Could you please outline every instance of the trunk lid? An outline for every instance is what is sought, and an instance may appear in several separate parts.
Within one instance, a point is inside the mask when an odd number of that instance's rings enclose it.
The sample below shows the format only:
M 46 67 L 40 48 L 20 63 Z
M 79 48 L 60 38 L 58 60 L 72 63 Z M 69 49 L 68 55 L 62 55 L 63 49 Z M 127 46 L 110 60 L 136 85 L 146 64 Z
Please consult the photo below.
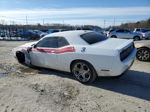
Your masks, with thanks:
M 92 45 L 94 47 L 105 49 L 114 50 L 118 50 L 119 51 L 123 49 L 125 49 L 130 46 L 131 46 L 132 43 L 133 45 L 133 41 L 131 38 L 130 40 L 124 39 L 117 39 L 111 38 L 106 40 Z

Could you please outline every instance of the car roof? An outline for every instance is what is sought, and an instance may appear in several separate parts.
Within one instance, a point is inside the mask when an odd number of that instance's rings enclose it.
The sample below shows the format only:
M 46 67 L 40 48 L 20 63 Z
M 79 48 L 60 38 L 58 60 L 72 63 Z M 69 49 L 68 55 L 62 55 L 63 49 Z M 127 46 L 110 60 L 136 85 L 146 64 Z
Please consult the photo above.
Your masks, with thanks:
M 89 45 L 81 38 L 80 37 L 80 36 L 86 33 L 92 32 L 94 31 L 84 30 L 74 30 L 72 31 L 66 31 L 54 33 L 46 35 L 44 38 L 58 36 L 58 37 L 62 37 L 66 38 L 69 43 L 74 45 L 78 44 L 76 45 Z
M 75 36 L 81 35 L 88 32 L 92 32 L 93 31 L 85 30 L 74 30 L 70 31 L 66 31 L 60 32 L 49 34 L 45 37 L 55 36 L 62 35 L 62 36 L 66 36 L 70 35 Z M 72 38 L 73 38 L 73 37 L 72 36 Z

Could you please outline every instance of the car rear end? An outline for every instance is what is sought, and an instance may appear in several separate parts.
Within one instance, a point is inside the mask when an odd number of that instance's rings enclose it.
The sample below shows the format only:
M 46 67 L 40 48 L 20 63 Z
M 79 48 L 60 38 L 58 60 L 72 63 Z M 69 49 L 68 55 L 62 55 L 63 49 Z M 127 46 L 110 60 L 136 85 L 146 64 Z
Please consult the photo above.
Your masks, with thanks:
M 144 39 L 150 39 L 150 31 L 148 31 L 142 34 Z
M 120 47 L 118 55 L 115 57 L 114 57 L 112 69 L 111 74 L 113 76 L 118 76 L 122 74 L 128 70 L 132 65 L 134 61 L 136 53 L 136 49 L 133 42 L 130 42 L 130 43 L 121 48 L 122 47 Z
M 116 30 L 114 29 L 109 30 L 107 33 L 106 31 L 106 36 L 109 37 L 112 32 Z
M 92 65 L 93 64 L 97 72 L 98 76 L 118 76 L 125 72 L 126 71 L 132 66 L 136 53 L 136 48 L 134 47 L 134 43 L 132 39 L 120 39 L 108 38 L 106 40 L 96 44 L 92 45 L 92 46 L 97 49 L 95 51 L 97 55 L 97 59 L 96 57 L 94 57 Z

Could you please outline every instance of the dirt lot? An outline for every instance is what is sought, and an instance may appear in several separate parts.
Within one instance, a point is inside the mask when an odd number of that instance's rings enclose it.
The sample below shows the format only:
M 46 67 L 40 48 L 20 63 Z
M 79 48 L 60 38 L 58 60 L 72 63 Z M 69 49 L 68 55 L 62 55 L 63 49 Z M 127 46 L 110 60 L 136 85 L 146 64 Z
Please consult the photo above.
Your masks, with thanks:
M 75 80 L 70 74 L 57 71 L 40 68 L 30 68 L 26 66 L 20 64 L 15 60 L 11 54 L 11 49 L 26 42 L 16 41 L 0 41 L 0 102 L 0 112 L 150 112 L 150 63 L 146 62 L 140 62 L 135 60 L 134 64 L 130 70 L 123 76 L 118 79 L 112 78 L 99 78 L 95 83 L 88 85 L 84 85 Z

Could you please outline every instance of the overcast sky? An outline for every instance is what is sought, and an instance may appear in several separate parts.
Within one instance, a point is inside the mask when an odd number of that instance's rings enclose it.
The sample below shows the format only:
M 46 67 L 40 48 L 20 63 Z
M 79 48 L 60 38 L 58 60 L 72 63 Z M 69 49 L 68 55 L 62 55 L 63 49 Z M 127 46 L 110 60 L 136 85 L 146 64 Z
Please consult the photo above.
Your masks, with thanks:
M 18 23 L 22 24 L 26 24 L 26 16 L 27 18 L 28 24 L 45 23 L 62 23 L 76 25 L 85 25 L 89 24 L 94 25 L 98 25 L 102 27 L 104 27 L 104 20 L 105 22 L 105 26 L 116 25 L 127 22 L 135 22 L 140 20 L 144 20 L 150 18 L 150 0 L 0 0 L 0 22 L 2 23 L 9 24 Z

